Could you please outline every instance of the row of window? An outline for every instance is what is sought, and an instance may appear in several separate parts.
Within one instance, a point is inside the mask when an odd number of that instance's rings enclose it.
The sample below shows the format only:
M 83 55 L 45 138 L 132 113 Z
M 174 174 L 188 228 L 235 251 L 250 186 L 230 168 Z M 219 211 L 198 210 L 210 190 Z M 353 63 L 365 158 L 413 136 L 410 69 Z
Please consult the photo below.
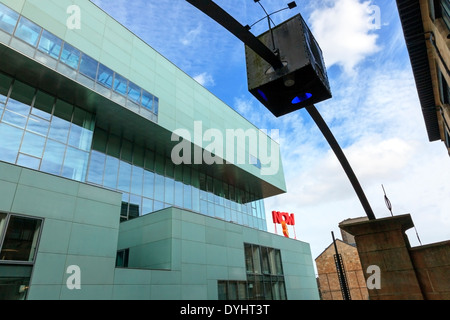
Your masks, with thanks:
M 0 3 L 0 29 L 9 34 L 35 48 L 40 52 L 60 62 L 94 82 L 112 91 L 121 95 L 130 101 L 147 109 L 156 115 L 158 114 L 159 99 L 153 95 L 91 57 L 80 51 L 66 42 Z
M 85 179 L 95 120 L 92 114 L 26 85 L 16 80 L 14 82 L 9 78 L 0 74 L 0 136 L 3 137 L 0 155 L 0 160 L 11 163 L 80 181 Z
M 429 3 L 430 15 L 432 19 L 433 20 L 437 19 L 442 18 L 448 29 L 450 30 L 450 4 L 448 0 L 429 0 Z
M 218 296 L 219 300 L 286 300 L 286 294 L 285 283 L 280 250 L 268 247 L 261 246 L 253 244 L 245 243 L 244 248 L 245 259 L 247 274 L 247 281 L 218 281 Z

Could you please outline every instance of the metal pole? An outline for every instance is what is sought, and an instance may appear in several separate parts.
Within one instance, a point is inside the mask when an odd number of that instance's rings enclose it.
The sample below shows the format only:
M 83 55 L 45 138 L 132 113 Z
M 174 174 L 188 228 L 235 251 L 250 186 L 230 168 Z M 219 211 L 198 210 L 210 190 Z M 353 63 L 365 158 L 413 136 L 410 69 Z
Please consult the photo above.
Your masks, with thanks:
M 345 155 L 342 150 L 331 131 L 322 117 L 314 105 L 305 107 L 305 108 L 315 122 L 318 127 L 328 142 L 330 146 L 336 155 L 349 179 L 364 209 L 369 220 L 374 220 L 376 219 L 372 209 L 356 176 Z

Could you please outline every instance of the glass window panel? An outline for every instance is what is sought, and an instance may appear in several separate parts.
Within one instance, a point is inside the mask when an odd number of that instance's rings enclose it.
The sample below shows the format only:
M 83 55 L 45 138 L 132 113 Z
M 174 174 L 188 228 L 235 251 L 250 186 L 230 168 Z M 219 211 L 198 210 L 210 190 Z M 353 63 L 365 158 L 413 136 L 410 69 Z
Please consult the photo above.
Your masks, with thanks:
M 225 281 L 218 281 L 218 300 L 227 300 L 227 282 Z
M 164 192 L 165 186 L 164 188 L 165 182 L 164 176 L 163 176 L 159 174 L 155 174 L 155 175 L 154 196 L 155 200 L 163 202 L 164 200 Z
M 154 173 L 146 170 L 145 169 L 144 174 L 143 191 L 143 195 L 146 197 L 153 199 L 154 195 L 154 182 L 155 176 L 154 178 Z
M 155 155 L 153 151 L 147 149 L 145 152 L 145 169 L 149 170 L 154 172 L 155 170 Z
M 122 76 L 116 73 L 115 74 L 114 79 L 114 83 L 113 90 L 116 92 L 125 96 L 127 95 L 127 88 L 128 80 Z
M 154 97 L 154 112 L 157 116 L 158 113 L 159 105 L 159 99 L 156 97 Z
M 81 52 L 80 51 L 69 44 L 68 43 L 64 43 L 60 59 L 61 63 L 62 62 L 68 66 L 76 70 L 78 69 L 78 67 L 80 59 Z
M 142 200 L 140 196 L 132 195 L 130 195 L 130 199 L 128 211 L 128 218 L 131 219 L 139 217 L 141 214 L 141 200 Z
M 88 162 L 88 158 L 89 154 L 86 152 L 70 147 L 68 147 L 66 153 L 62 172 L 62 176 L 71 179 L 82 182 L 85 181 L 87 169 Z
M 31 106 L 31 104 L 35 94 L 36 89 L 23 83 L 19 81 L 15 80 L 13 87 L 13 90 L 10 98 L 18 101 L 24 104 Z
M 129 140 L 123 139 L 122 138 L 121 154 L 120 159 L 123 160 L 127 161 L 131 163 L 132 161 L 132 154 L 133 144 Z
M 98 63 L 96 60 L 87 55 L 83 53 L 82 52 L 81 57 L 79 71 L 82 74 L 94 80 L 96 79 Z
M 208 213 L 208 202 L 204 200 L 201 200 L 200 203 L 200 213 L 204 214 L 205 215 L 209 214 Z
M 252 246 L 253 265 L 254 269 L 254 273 L 260 274 L 261 272 L 261 264 L 260 251 L 260 247 L 258 246 Z
M 222 219 L 226 218 L 225 217 L 225 208 L 223 206 L 217 205 L 215 207 L 215 217 Z
M 169 177 L 165 177 L 165 202 L 173 205 L 174 203 L 175 183 L 173 179 Z
M 38 26 L 29 20 L 22 16 L 17 27 L 15 32 L 15 36 L 20 39 L 35 47 L 37 44 L 42 28 Z
M 281 258 L 281 254 L 280 250 L 274 250 L 275 256 L 276 274 L 279 275 L 283 275 L 283 272 Z
M 113 78 L 114 73 L 113 71 L 102 64 L 99 64 L 97 78 L 97 82 L 108 88 L 112 88 Z
M 49 32 L 45 30 L 43 30 L 39 43 L 38 49 L 43 52 L 56 59 L 59 59 L 62 47 L 62 40 Z
M 39 135 L 29 132 L 25 132 L 25 133 L 21 147 L 20 152 L 40 158 L 41 158 L 43 153 L 45 142 L 45 138 Z
M 163 202 L 155 201 L 154 202 L 154 211 L 156 211 L 164 209 L 164 204 Z
M 15 27 L 19 18 L 19 14 L 0 3 L 0 29 L 1 29 L 10 34 L 14 32 Z
M 138 104 L 140 104 L 141 96 L 141 88 L 133 83 L 131 82 L 129 82 L 128 87 L 128 99 Z
M 106 153 L 106 150 L 108 135 L 105 131 L 102 130 L 97 128 L 98 129 L 95 129 L 93 137 L 92 149 L 103 153 Z
M 0 123 L 0 135 L 1 139 L 0 150 L 0 160 L 5 161 L 11 163 L 15 163 L 18 153 L 23 134 L 23 130 L 19 129 L 3 123 Z
M 48 140 L 46 144 L 40 170 L 49 173 L 53 174 L 60 175 L 66 147 L 65 145 L 55 141 Z
M 153 199 L 143 198 L 142 205 L 142 214 L 144 215 L 153 212 Z
M 200 190 L 196 188 L 192 188 L 192 210 L 198 212 L 200 211 Z
M 165 173 L 165 160 L 163 156 L 159 154 L 155 154 L 155 172 L 161 175 L 164 175 Z
M 183 207 L 183 183 L 178 181 L 176 181 L 175 184 L 175 199 L 174 204 L 179 207 Z
M 186 183 L 183 188 L 183 207 L 187 209 L 192 209 L 192 189 L 190 185 L 186 185 Z
M 93 183 L 100 185 L 102 185 L 103 181 L 103 174 L 105 166 L 106 155 L 102 153 L 93 150 L 91 153 L 89 164 L 87 181 Z
M 67 143 L 68 135 L 70 127 L 70 122 L 67 121 L 56 117 L 53 117 L 53 118 L 50 125 L 49 138 L 59 141 L 65 144 Z
M 71 120 L 72 122 L 73 107 L 72 105 L 65 102 L 61 100 L 57 100 L 56 103 L 55 107 L 54 116 L 70 122 Z
M 132 166 L 132 170 L 131 187 L 131 193 L 138 195 L 142 195 L 143 187 L 144 169 L 141 168 L 136 166 Z
M 25 128 L 27 121 L 28 116 L 30 112 L 31 107 L 18 101 L 11 99 L 9 99 L 3 116 L 2 121 L 22 128 Z
M 253 261 L 252 254 L 252 245 L 246 243 L 245 245 L 244 243 L 244 251 L 245 255 L 246 271 L 249 273 L 254 273 Z
M 207 215 L 213 217 L 215 216 L 215 205 L 213 203 L 209 202 L 208 203 Z
M 32 111 L 31 113 L 37 116 L 50 121 L 54 103 L 55 102 L 55 98 L 41 91 L 37 91 L 35 100 Z
M 12 78 L 1 73 L 0 74 L 0 104 L 4 104 L 6 103 L 6 99 L 8 95 L 11 85 L 12 81 Z
M 139 146 L 135 145 L 133 149 L 133 164 L 139 167 L 144 168 L 144 159 L 145 149 Z
M 119 165 L 119 160 L 116 158 L 107 155 L 106 160 L 104 177 L 103 186 L 115 189 L 117 185 L 117 180 Z
M 119 169 L 118 182 L 118 186 L 117 188 L 122 191 L 129 192 L 130 192 L 131 176 L 131 166 L 128 162 L 120 161 Z
M 85 111 L 75 107 L 68 143 L 71 145 L 86 151 L 89 151 L 91 147 L 93 134 L 92 127 L 92 123 L 93 123 L 91 114 Z
M 40 165 L 41 160 L 42 159 L 31 156 L 20 153 L 19 154 L 17 162 L 17 165 L 23 166 L 31 169 L 38 170 Z
M 0 256 L 0 260 L 7 260 L 18 261 L 33 262 L 37 248 L 37 247 L 41 226 L 41 220 L 15 216 L 10 216 Z
M 237 283 L 234 281 L 229 281 L 228 284 L 228 300 L 237 300 L 238 297 L 237 292 Z
M 110 134 L 108 138 L 107 154 L 117 158 L 121 157 L 120 156 L 120 138 L 114 135 L 112 135 Z
M 262 272 L 265 274 L 270 274 L 269 263 L 268 248 L 264 247 L 261 247 L 262 263 Z
M 142 103 L 141 101 L 142 106 L 146 108 L 151 111 L 153 111 L 153 95 L 144 90 L 143 89 L 142 96 Z
M 247 300 L 246 283 L 244 282 L 239 282 L 237 283 L 238 289 L 238 299 L 241 300 Z

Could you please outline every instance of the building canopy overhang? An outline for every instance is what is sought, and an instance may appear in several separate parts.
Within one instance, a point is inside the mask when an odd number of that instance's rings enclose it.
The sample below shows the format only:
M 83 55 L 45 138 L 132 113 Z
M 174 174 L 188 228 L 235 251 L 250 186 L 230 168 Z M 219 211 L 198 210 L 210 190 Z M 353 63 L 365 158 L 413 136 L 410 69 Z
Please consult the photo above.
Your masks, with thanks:
M 138 113 L 123 106 L 59 72 L 33 59 L 10 47 L 0 44 L 0 70 L 16 79 L 45 92 L 49 93 L 58 98 L 95 114 L 96 118 L 96 126 L 110 133 L 127 139 L 139 145 L 152 150 L 164 156 L 170 157 L 172 149 L 180 142 L 171 140 L 172 132 Z M 199 171 L 219 179 L 252 194 L 252 201 L 274 196 L 287 192 L 234 164 L 223 164 L 188 164 Z M 192 155 L 197 147 L 192 145 Z

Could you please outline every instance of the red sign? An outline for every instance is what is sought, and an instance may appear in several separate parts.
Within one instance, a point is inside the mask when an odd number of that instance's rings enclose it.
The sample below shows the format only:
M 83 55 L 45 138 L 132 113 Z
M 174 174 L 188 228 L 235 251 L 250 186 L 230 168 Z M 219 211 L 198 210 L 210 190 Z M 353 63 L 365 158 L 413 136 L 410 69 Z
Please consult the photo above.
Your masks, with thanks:
M 289 234 L 287 226 L 290 225 L 294 226 L 295 225 L 295 221 L 294 214 L 290 214 L 285 212 L 273 211 L 272 212 L 272 216 L 274 224 L 281 224 L 282 226 L 283 233 L 285 237 L 289 237 Z

